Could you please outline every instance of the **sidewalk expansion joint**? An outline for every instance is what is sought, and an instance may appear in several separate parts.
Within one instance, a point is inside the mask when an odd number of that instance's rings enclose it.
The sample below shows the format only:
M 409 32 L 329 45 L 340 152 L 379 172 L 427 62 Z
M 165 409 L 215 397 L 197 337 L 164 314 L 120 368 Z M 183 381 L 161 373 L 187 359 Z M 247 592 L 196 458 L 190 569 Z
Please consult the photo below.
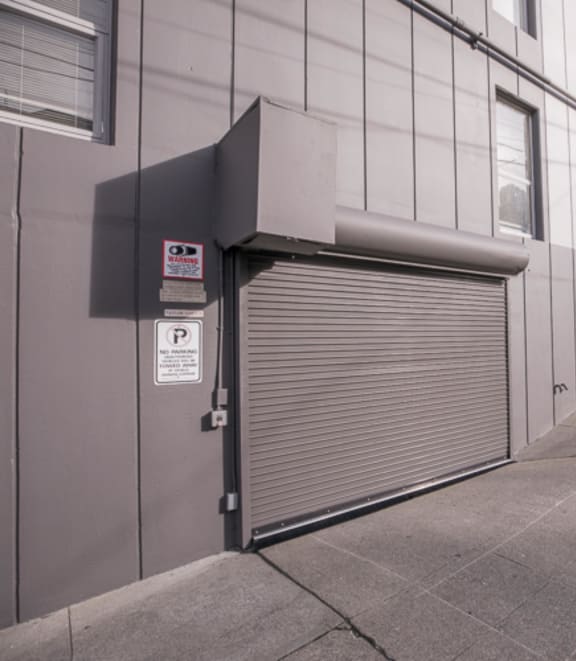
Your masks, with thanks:
M 356 636 L 367 643 L 387 661 L 397 661 L 387 653 L 385 648 L 380 645 L 374 638 L 365 633 L 353 623 L 352 619 L 348 617 L 308 587 L 296 579 L 268 558 L 260 553 L 260 550 L 255 553 L 267 564 L 273 569 L 297 586 L 318 600 L 341 619 L 342 623 L 333 628 L 336 630 L 347 628 Z
M 69 641 L 70 657 L 70 661 L 74 661 L 74 648 L 72 628 L 71 615 L 71 609 L 69 606 L 67 609 L 68 631 Z

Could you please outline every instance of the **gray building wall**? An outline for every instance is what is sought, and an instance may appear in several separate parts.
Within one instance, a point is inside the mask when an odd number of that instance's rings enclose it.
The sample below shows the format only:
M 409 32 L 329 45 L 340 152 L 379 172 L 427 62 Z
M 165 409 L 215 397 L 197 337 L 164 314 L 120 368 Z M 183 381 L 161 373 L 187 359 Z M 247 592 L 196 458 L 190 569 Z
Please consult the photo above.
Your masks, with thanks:
M 509 280 L 510 332 L 511 432 L 513 452 L 538 438 L 576 408 L 574 221 L 576 198 L 576 111 L 396 0 L 171 0 L 164 3 L 122 0 L 118 3 L 114 144 L 99 145 L 0 123 L 0 485 L 0 625 L 27 618 L 218 551 L 230 543 L 229 526 L 219 506 L 230 475 L 229 438 L 207 427 L 217 369 L 218 256 L 213 237 L 215 163 L 213 145 L 259 94 L 329 119 L 338 125 L 337 203 L 502 238 L 496 225 L 495 86 L 519 96 L 540 110 L 542 240 L 526 240 L 532 258 L 527 272 Z M 154 321 L 171 305 L 159 304 L 160 243 L 163 238 L 206 242 L 205 377 L 201 385 L 154 386 L 152 375 Z M 491 9 L 491 1 L 438 0 L 435 5 L 456 15 L 516 56 L 576 94 L 576 42 L 565 37 L 576 16 L 571 0 L 537 0 L 536 39 L 517 30 Z M 553 384 L 564 383 L 568 389 L 554 396 Z

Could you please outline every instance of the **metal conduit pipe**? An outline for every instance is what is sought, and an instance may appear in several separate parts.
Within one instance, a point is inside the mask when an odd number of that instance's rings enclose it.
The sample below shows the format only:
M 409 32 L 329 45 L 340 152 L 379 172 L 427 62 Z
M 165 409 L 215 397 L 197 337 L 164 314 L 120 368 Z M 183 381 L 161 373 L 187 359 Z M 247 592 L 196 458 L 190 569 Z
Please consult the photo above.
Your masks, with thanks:
M 433 5 L 426 0 L 396 0 L 428 19 L 435 20 L 431 14 L 445 23 L 444 27 L 449 30 L 472 47 L 477 48 L 496 59 L 501 63 L 571 107 L 576 110 L 576 97 L 549 79 L 540 72 L 528 66 L 520 60 L 503 49 L 486 37 L 480 32 L 476 32 L 460 19 L 449 14 Z

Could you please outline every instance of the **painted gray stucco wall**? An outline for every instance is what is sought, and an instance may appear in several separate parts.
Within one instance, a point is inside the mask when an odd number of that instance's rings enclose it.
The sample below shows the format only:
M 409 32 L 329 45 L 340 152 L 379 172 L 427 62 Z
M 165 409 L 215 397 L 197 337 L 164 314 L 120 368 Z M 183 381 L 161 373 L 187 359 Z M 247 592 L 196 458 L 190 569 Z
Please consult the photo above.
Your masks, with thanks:
M 171 0 L 165 3 L 120 0 L 118 13 L 114 144 L 99 145 L 0 124 L 0 484 L 0 626 L 44 613 L 103 591 L 221 550 L 230 540 L 219 502 L 227 487 L 229 441 L 205 425 L 217 374 L 218 260 L 213 238 L 215 143 L 259 93 L 338 124 L 338 203 L 502 238 L 496 226 L 495 87 L 519 96 L 539 110 L 543 241 L 526 241 L 532 257 L 528 272 L 509 280 L 512 450 L 537 439 L 576 408 L 574 233 L 576 193 L 576 112 L 395 0 Z M 160 243 L 163 238 L 206 242 L 205 379 L 200 386 L 154 386 L 152 377 L 153 323 L 170 305 L 160 305 Z M 490 9 L 491 1 L 438 0 L 437 6 L 456 15 L 535 68 L 576 92 L 576 44 L 564 35 L 576 16 L 571 0 L 541 0 L 536 17 L 537 39 L 518 31 Z M 553 384 L 564 383 L 568 389 L 554 395 Z
M 19 618 L 26 619 L 138 578 L 137 399 L 134 287 L 134 229 L 138 143 L 138 112 L 139 4 L 131 0 L 121 3 L 118 19 L 116 142 L 110 147 L 31 130 L 24 130 L 21 181 L 21 205 L 19 365 Z M 101 188 L 107 181 L 126 176 L 126 184 L 116 195 L 103 198 Z
M 17 445 L 17 330 L 18 308 L 18 240 L 19 226 L 17 209 L 21 129 L 0 124 L 0 152 L 3 156 L 0 160 L 0 627 L 14 621 L 16 609 L 16 579 L 17 555 L 16 536 L 17 514 L 17 465 L 16 461 Z
M 230 126 L 231 2 L 173 0 L 168 11 L 164 3 L 148 2 L 144 4 L 139 259 L 139 356 L 140 374 L 139 399 L 141 430 L 142 568 L 144 577 L 216 552 L 224 547 L 224 518 L 219 509 L 224 490 L 222 432 L 206 428 L 205 418 L 212 407 L 212 393 L 215 387 L 218 280 L 218 257 L 213 238 L 215 166 L 213 145 Z M 163 238 L 204 243 L 208 303 L 204 308 L 204 374 L 202 384 L 157 386 L 153 384 L 154 318 L 162 318 L 165 308 L 188 307 L 175 304 L 160 304 L 157 291 L 161 282 L 160 247 Z

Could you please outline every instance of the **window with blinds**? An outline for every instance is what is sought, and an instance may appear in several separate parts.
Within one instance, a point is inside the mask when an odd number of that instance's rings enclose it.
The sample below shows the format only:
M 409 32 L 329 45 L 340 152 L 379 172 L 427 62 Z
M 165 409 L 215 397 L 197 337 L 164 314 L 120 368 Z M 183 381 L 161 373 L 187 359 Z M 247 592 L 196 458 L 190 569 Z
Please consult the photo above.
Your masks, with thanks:
M 25 125 L 105 141 L 107 133 L 110 77 L 110 28 L 111 0 L 45 0 L 41 2 L 18 0 L 0 0 L 0 119 Z

